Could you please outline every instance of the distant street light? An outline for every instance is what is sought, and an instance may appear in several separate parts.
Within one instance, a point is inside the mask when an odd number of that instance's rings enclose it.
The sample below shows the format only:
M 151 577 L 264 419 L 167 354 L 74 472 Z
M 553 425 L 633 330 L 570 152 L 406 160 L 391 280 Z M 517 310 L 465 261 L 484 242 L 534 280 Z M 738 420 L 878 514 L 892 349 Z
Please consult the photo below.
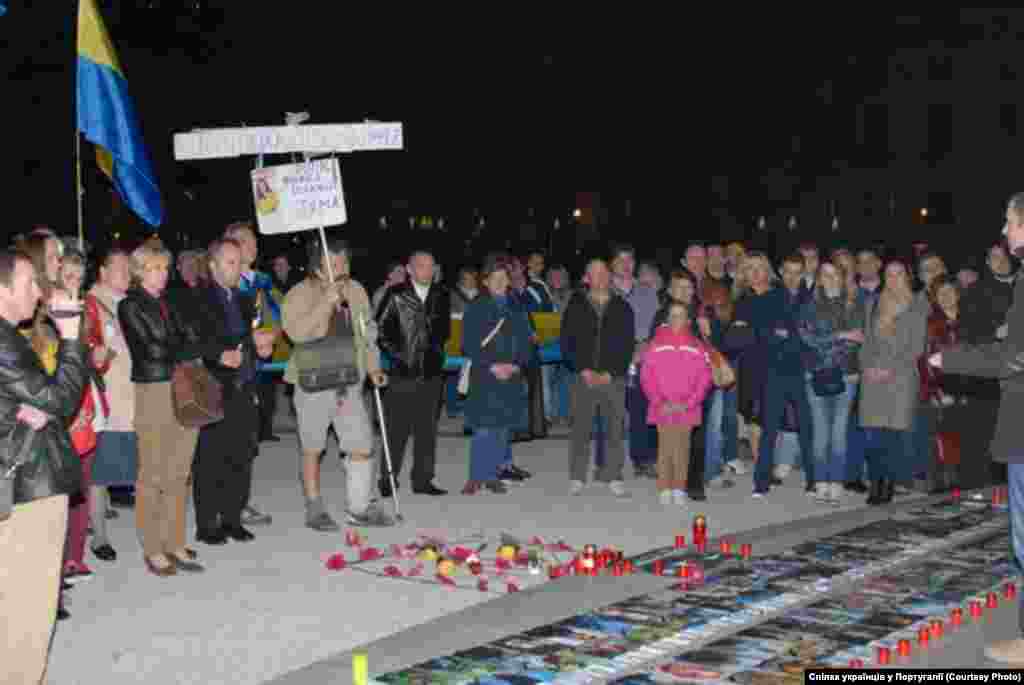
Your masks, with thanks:
M 920 215 L 923 217 L 927 217 L 929 214 L 929 210 L 926 208 L 921 208 L 920 211 Z
M 578 208 L 574 210 L 573 214 L 574 218 L 580 218 L 582 215 L 582 210 Z

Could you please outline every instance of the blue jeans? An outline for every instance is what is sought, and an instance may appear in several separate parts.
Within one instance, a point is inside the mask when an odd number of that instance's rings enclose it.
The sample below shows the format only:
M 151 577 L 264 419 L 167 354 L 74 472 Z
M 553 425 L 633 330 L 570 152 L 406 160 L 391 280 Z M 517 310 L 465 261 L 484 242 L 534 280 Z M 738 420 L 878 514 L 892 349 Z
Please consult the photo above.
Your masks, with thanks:
M 705 482 L 712 480 L 720 475 L 724 465 L 738 458 L 738 398 L 736 388 L 727 389 L 716 388 L 710 393 L 706 402 L 707 408 L 705 422 Z
M 851 420 L 848 431 L 848 438 L 846 462 L 846 471 L 845 482 L 863 481 L 865 475 L 865 459 L 866 439 L 865 430 L 860 426 L 858 417 L 854 416 Z
M 546 364 L 542 367 L 546 376 L 546 385 L 549 389 L 545 399 L 546 412 L 549 419 L 566 419 L 569 415 L 569 385 L 571 374 L 567 366 L 562 363 Z
M 446 383 L 446 408 L 447 414 L 451 419 L 462 413 L 464 399 L 460 397 L 457 390 L 459 374 L 449 374 Z
M 854 382 L 847 381 L 843 392 L 838 395 L 827 397 L 818 396 L 813 389 L 812 381 L 807 380 L 807 395 L 813 426 L 813 446 L 814 468 L 813 480 L 817 482 L 844 482 L 846 478 L 846 460 L 850 414 L 859 386 Z
M 497 480 L 498 469 L 510 455 L 509 428 L 481 428 L 477 427 L 470 441 L 469 480 L 484 482 Z
M 782 426 L 786 401 L 793 401 L 796 405 L 801 458 L 806 481 L 813 481 L 813 468 L 811 439 L 812 427 L 807 398 L 806 386 L 803 375 L 781 375 L 769 372 L 763 389 L 762 412 L 763 416 L 761 450 L 755 469 L 754 480 L 754 492 L 765 492 L 769 491 L 777 439 Z
M 645 466 L 655 464 L 657 460 L 657 427 L 647 423 L 647 415 L 649 403 L 640 385 L 637 384 L 626 389 L 626 403 L 629 425 L 629 455 L 634 466 Z
M 911 480 L 912 469 L 907 452 L 908 439 L 906 431 L 883 428 L 863 428 L 865 437 L 865 457 L 868 467 L 868 475 L 870 480 L 889 480 L 897 482 Z

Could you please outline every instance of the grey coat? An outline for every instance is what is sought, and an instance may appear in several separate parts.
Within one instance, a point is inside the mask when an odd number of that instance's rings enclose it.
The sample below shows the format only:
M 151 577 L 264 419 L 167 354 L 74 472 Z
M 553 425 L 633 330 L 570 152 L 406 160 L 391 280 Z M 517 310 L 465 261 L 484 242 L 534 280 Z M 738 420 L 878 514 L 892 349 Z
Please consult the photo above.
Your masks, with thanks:
M 996 431 L 990 450 L 995 461 L 1003 463 L 1024 463 L 1024 421 L 1021 414 L 1024 409 L 1024 325 L 1024 278 L 1016 282 L 1013 295 L 1013 302 L 1007 314 L 1008 335 L 1004 340 L 976 346 L 962 345 L 942 352 L 943 370 L 948 373 L 998 379 L 1000 385 L 1001 395 Z
M 896 332 L 892 338 L 882 338 L 877 334 L 878 301 L 869 302 L 866 309 L 865 341 L 859 353 L 861 369 L 878 368 L 891 370 L 892 376 L 883 383 L 870 382 L 864 373 L 861 378 L 860 421 L 863 428 L 880 428 L 907 431 L 912 427 L 914 415 L 919 404 L 920 377 L 917 365 L 926 348 L 927 320 L 930 305 L 924 292 L 916 294 L 909 308 L 896 319 Z

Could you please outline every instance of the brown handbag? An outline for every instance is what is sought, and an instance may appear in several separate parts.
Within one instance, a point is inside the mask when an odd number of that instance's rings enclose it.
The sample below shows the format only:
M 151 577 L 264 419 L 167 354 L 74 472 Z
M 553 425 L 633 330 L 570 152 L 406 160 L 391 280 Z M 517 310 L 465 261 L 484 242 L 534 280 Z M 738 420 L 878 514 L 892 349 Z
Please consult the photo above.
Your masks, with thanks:
M 725 355 L 716 349 L 705 336 L 703 336 L 705 345 L 712 371 L 713 383 L 715 387 L 727 389 L 733 386 L 736 382 L 736 374 L 734 370 Z
M 175 367 L 172 377 L 172 394 L 175 416 L 181 425 L 187 427 L 202 427 L 224 419 L 223 386 L 201 362 L 184 362 Z

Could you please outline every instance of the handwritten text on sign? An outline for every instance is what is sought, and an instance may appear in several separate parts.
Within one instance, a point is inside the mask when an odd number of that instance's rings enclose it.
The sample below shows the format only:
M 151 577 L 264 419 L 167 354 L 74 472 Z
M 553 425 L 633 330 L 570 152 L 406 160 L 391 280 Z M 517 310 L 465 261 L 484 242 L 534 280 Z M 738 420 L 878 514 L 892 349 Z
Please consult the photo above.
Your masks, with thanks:
M 327 158 L 299 164 L 273 166 L 253 170 L 251 175 L 257 216 L 260 232 L 266 234 L 288 233 L 347 223 L 347 216 L 338 159 Z

